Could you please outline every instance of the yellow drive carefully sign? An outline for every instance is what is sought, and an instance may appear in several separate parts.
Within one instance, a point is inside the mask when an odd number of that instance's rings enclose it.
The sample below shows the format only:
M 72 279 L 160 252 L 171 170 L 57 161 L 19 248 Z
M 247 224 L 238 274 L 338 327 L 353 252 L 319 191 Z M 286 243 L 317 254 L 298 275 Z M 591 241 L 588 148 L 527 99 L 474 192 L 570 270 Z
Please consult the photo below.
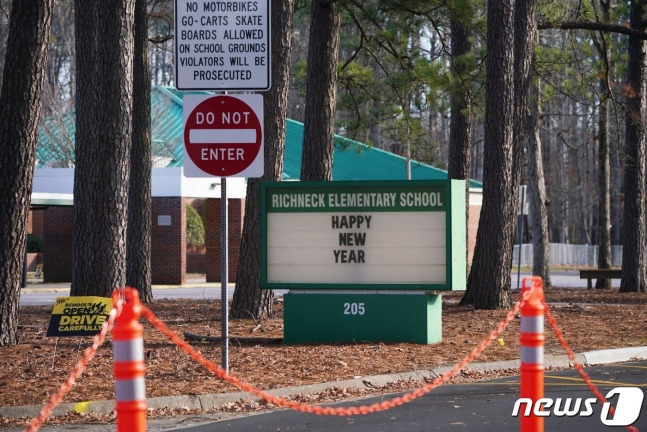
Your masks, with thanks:
M 76 296 L 74 297 L 61 297 L 57 298 L 55 303 L 47 332 L 47 336 L 90 336 L 99 333 L 103 324 L 107 319 L 112 308 L 112 299 L 95 296 Z

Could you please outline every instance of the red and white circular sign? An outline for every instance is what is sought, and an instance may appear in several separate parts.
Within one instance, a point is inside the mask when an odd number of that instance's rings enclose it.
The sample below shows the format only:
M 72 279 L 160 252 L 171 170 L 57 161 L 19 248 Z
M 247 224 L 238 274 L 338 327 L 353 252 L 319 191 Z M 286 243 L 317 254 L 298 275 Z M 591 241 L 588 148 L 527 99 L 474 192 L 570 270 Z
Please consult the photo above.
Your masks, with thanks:
M 235 176 L 258 177 L 262 176 L 262 149 L 263 139 L 262 116 L 262 95 L 219 95 L 215 96 L 185 97 L 185 123 L 184 135 L 185 153 L 196 168 L 206 174 L 221 177 Z M 249 171 L 251 164 L 259 165 L 258 156 L 260 156 L 260 175 L 256 169 Z M 261 116 L 248 103 L 257 106 L 260 97 Z M 185 168 L 189 165 L 185 159 Z M 186 109 L 190 109 L 187 116 Z

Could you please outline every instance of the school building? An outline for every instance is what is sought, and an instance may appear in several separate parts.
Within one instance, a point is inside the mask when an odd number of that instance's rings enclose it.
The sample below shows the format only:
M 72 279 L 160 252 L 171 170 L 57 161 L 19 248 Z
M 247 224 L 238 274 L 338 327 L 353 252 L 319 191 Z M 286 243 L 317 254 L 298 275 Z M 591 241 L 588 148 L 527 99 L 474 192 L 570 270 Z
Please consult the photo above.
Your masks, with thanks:
M 220 181 L 219 177 L 188 178 L 183 175 L 184 132 L 183 119 L 183 92 L 169 87 L 154 86 L 151 95 L 153 162 L 152 183 L 152 283 L 176 285 L 185 283 L 187 273 L 206 273 L 208 282 L 220 282 Z M 72 273 L 73 192 L 73 162 L 74 136 L 74 112 L 46 119 L 41 124 L 32 198 L 29 232 L 43 237 L 42 263 L 44 282 L 70 282 Z M 407 160 L 400 156 L 337 135 L 333 158 L 333 181 L 380 180 L 405 180 Z M 229 282 L 235 282 L 245 210 L 246 179 L 233 177 L 227 179 L 229 259 Z M 286 123 L 286 133 L 283 180 L 298 180 L 300 171 L 303 131 L 303 124 L 289 119 Z M 205 227 L 205 251 L 187 251 L 186 237 L 186 205 L 200 207 Z M 470 260 L 474 246 L 481 203 L 481 184 L 473 181 L 470 193 L 468 255 Z M 410 161 L 411 179 L 447 179 L 447 172 L 423 163 Z

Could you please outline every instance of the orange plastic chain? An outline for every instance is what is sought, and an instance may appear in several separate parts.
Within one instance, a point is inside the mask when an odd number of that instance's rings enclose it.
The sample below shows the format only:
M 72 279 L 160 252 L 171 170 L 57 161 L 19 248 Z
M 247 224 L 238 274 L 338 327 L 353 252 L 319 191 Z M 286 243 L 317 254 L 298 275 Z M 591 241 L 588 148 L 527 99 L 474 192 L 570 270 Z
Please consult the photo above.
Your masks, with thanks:
M 85 349 L 83 357 L 77 363 L 67 378 L 61 385 L 58 392 L 51 397 L 49 403 L 41 409 L 39 416 L 31 420 L 25 432 L 33 432 L 39 430 L 45 420 L 50 416 L 53 409 L 61 403 L 65 395 L 71 390 L 77 379 L 81 376 L 88 364 L 94 357 L 98 349 L 104 342 L 107 335 L 112 329 L 116 317 L 120 314 L 123 307 L 123 300 L 116 295 L 113 295 L 113 306 L 108 318 L 103 324 L 99 333 L 94 336 L 92 340 L 92 345 Z
M 354 407 L 326 407 L 319 405 L 308 405 L 292 401 L 266 393 L 262 390 L 233 376 L 229 375 L 226 371 L 209 360 L 170 330 L 163 321 L 159 320 L 150 309 L 144 306 L 142 308 L 142 315 L 148 319 L 154 326 L 191 357 L 195 361 L 199 363 L 222 379 L 234 385 L 243 391 L 250 393 L 275 405 L 302 412 L 323 415 L 332 415 L 343 416 L 367 414 L 385 410 L 402 405 L 426 394 L 441 384 L 445 382 L 475 359 L 503 330 L 515 316 L 528 295 L 524 295 L 507 314 L 505 319 L 489 335 L 486 339 L 450 370 L 424 386 L 398 397 L 379 403 Z
M 526 295 L 518 301 L 497 328 L 459 363 L 450 370 L 433 381 L 418 389 L 389 401 L 356 407 L 340 408 L 325 407 L 318 405 L 306 405 L 268 394 L 263 391 L 228 374 L 218 366 L 210 361 L 174 333 L 146 306 L 142 306 L 142 314 L 159 330 L 193 359 L 222 379 L 227 381 L 241 389 L 278 406 L 282 406 L 302 412 L 326 415 L 336 415 L 340 416 L 366 414 L 389 409 L 409 402 L 428 393 L 436 387 L 449 379 L 477 357 L 505 328 L 514 317 L 527 297 Z M 98 348 L 104 343 L 107 333 L 112 330 L 116 318 L 123 308 L 124 302 L 120 290 L 113 293 L 113 308 L 110 312 L 109 318 L 104 323 L 99 334 L 94 336 L 92 345 L 85 350 L 84 354 L 57 393 L 51 397 L 50 402 L 41 411 L 38 417 L 33 418 L 25 432 L 31 432 L 38 431 L 46 419 L 50 416 L 53 409 L 61 403 L 64 397 L 71 389 L 77 379 L 81 376 L 87 365 L 95 355 Z
M 599 401 L 603 404 L 607 402 L 606 398 L 605 398 L 592 381 L 590 377 L 584 370 L 583 365 L 576 360 L 576 357 L 570 347 L 557 323 L 556 319 L 552 314 L 550 308 L 547 303 L 543 301 L 544 304 L 546 317 L 560 343 L 566 352 L 568 357 L 573 363 L 574 367 L 578 372 L 589 388 Z M 638 432 L 638 429 L 630 425 L 625 428 L 631 431 Z M 615 412 L 615 408 L 611 405 L 609 408 L 609 412 L 613 415 Z
M 507 314 L 504 320 L 474 349 L 450 370 L 420 388 L 393 399 L 374 404 L 351 407 L 326 407 L 319 405 L 307 405 L 268 394 L 262 390 L 233 376 L 206 358 L 173 332 L 147 307 L 142 305 L 142 315 L 148 319 L 154 327 L 166 335 L 166 337 L 188 354 L 193 360 L 199 363 L 222 379 L 249 393 L 276 405 L 302 412 L 324 415 L 332 415 L 343 416 L 367 414 L 385 410 L 408 403 L 426 394 L 449 379 L 464 368 L 486 349 L 499 335 L 516 315 L 532 290 L 522 293 L 521 298 Z M 112 329 L 115 319 L 124 307 L 124 302 L 120 295 L 121 291 L 116 291 L 113 295 L 114 306 L 108 318 L 104 323 L 100 332 L 93 339 L 93 344 L 85 350 L 84 354 L 57 393 L 51 397 L 49 404 L 42 409 L 38 417 L 31 421 L 26 431 L 37 431 L 72 387 L 105 340 L 107 333 Z M 577 362 L 574 355 L 557 324 L 547 304 L 543 301 L 545 307 L 547 319 L 571 361 L 591 390 L 602 403 L 607 401 L 595 386 L 581 364 Z M 627 426 L 627 430 L 638 431 L 633 426 Z M 614 409 L 610 407 L 611 414 Z

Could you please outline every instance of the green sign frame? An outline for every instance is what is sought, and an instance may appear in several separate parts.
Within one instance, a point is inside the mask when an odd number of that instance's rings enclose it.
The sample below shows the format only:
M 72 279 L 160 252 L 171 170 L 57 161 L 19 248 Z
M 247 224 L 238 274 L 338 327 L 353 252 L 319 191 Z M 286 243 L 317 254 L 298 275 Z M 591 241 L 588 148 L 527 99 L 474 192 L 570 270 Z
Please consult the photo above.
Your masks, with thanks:
M 380 342 L 404 342 L 422 344 L 430 344 L 442 342 L 442 299 L 440 294 L 430 294 L 422 292 L 395 294 L 365 294 L 352 292 L 339 294 L 328 294 L 317 291 L 306 293 L 285 293 L 284 298 L 284 344 L 311 343 Z
M 465 197 L 466 189 L 464 180 L 412 180 L 408 181 L 345 181 L 323 182 L 262 182 L 261 188 L 261 289 L 337 290 L 454 291 L 466 290 L 467 251 Z M 443 280 L 390 280 L 385 283 L 373 280 L 363 281 L 362 277 L 346 280 L 318 280 L 313 282 L 287 277 L 277 280 L 269 276 L 273 264 L 268 254 L 273 241 L 268 233 L 268 218 L 278 222 L 284 217 L 303 222 L 332 215 L 332 228 L 346 228 L 351 231 L 369 227 L 371 218 L 385 217 L 387 212 L 390 219 L 406 213 L 411 217 L 423 220 L 427 217 L 442 221 L 444 232 L 444 255 L 441 259 L 422 256 L 423 261 L 428 259 L 432 265 L 444 270 Z M 361 264 L 368 260 L 363 251 L 343 253 L 340 248 L 334 251 L 336 260 L 350 265 L 337 267 L 346 269 L 353 265 L 360 270 Z M 362 233 L 339 234 L 339 245 L 343 240 L 343 235 L 359 235 L 362 241 L 373 234 Z M 297 261 L 292 262 L 295 271 L 308 272 L 307 266 Z M 390 231 L 398 232 L 399 224 L 395 223 Z M 400 248 L 407 248 L 406 244 L 399 244 Z

